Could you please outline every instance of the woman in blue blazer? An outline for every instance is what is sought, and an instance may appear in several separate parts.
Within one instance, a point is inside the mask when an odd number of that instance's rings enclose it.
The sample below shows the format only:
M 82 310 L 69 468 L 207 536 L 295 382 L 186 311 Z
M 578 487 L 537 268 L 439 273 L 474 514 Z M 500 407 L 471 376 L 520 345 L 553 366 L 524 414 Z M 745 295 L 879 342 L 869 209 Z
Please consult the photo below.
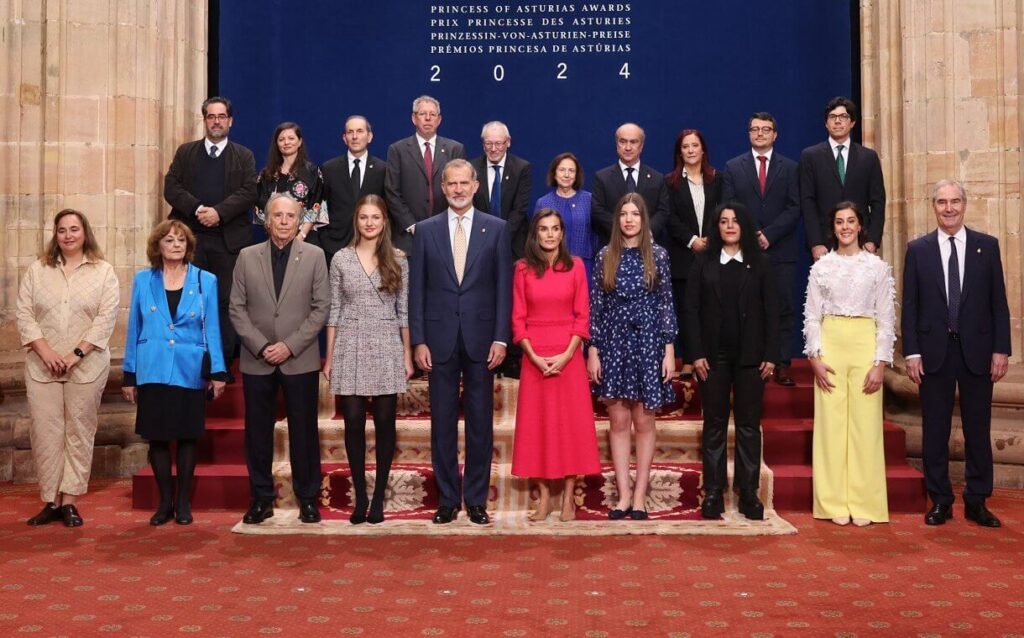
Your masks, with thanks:
M 179 525 L 191 524 L 190 492 L 196 463 L 196 444 L 205 426 L 205 399 L 220 397 L 225 387 L 226 371 L 220 338 L 216 276 L 190 265 L 196 245 L 194 234 L 179 220 L 166 220 L 155 227 L 147 242 L 147 256 L 152 266 L 137 273 L 133 283 L 123 367 L 124 374 L 123 393 L 127 400 L 137 404 L 136 433 L 149 441 L 149 457 L 160 494 L 160 504 L 149 523 L 154 526 L 163 525 L 173 517 Z M 176 441 L 177 499 L 173 498 L 170 441 Z M 204 358 L 209 355 L 209 370 L 204 370 Z

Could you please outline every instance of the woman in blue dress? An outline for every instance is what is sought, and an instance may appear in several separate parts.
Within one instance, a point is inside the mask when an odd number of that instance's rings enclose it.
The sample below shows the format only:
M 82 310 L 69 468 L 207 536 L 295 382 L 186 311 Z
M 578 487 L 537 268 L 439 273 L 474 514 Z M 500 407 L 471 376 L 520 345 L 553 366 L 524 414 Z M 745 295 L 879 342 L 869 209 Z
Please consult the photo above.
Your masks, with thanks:
M 547 184 L 555 189 L 538 199 L 530 218 L 538 211 L 547 208 L 552 209 L 559 213 L 564 223 L 564 235 L 570 254 L 582 260 L 589 278 L 592 272 L 594 255 L 597 250 L 597 238 L 591 228 L 591 209 L 592 193 L 582 189 L 584 176 L 582 168 L 574 153 L 564 152 L 555 157 L 547 171 Z
M 670 383 L 675 371 L 674 340 L 678 332 L 673 303 L 668 252 L 653 242 L 646 205 L 640 194 L 628 193 L 617 203 L 610 243 L 597 254 L 591 287 L 591 334 L 588 371 L 597 395 L 606 402 L 610 420 L 610 440 L 619 501 L 609 513 L 609 519 L 647 519 L 646 496 L 655 446 L 655 411 L 674 399 L 674 391 Z M 631 492 L 629 470 L 631 428 L 636 434 L 636 479 Z

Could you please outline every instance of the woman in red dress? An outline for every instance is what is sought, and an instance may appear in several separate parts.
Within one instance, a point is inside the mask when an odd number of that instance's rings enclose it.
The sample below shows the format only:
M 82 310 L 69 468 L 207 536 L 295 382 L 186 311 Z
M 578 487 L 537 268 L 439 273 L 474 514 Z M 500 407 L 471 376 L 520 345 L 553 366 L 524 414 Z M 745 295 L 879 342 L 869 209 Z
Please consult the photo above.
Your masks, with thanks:
M 538 479 L 540 498 L 537 510 L 529 517 L 535 521 L 545 520 L 552 510 L 549 481 L 560 478 L 564 482 L 560 520 L 569 521 L 575 518 L 575 484 L 577 476 L 600 473 L 593 408 L 586 368 L 581 351 L 582 341 L 589 338 L 589 300 L 586 270 L 581 259 L 571 256 L 566 245 L 562 216 L 552 209 L 541 209 L 532 219 L 524 256 L 514 267 L 512 335 L 530 363 L 522 367 L 517 406 L 512 472 L 516 476 Z

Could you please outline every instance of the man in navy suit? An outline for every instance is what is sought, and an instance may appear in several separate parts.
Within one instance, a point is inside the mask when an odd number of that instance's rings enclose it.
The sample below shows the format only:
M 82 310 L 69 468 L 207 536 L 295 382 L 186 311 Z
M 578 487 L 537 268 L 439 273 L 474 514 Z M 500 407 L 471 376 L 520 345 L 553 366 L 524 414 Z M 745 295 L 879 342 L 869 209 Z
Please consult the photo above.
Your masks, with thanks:
M 959 388 L 962 427 L 965 444 L 965 517 L 985 527 L 1000 527 L 1000 520 L 984 506 L 993 486 L 993 461 L 990 433 L 993 385 L 1005 376 L 1011 351 L 1009 313 L 998 241 L 994 237 L 964 227 L 967 195 L 959 182 L 944 179 L 936 184 L 930 197 L 939 229 L 909 243 L 904 263 L 902 333 L 907 374 L 920 388 L 925 483 L 933 505 L 924 518 L 928 525 L 940 525 L 952 517 L 953 494 L 948 471 L 948 445 L 956 393 Z
M 475 209 L 499 217 L 507 222 L 513 256 L 517 259 L 523 256 L 529 224 L 527 218 L 529 204 L 532 169 L 529 162 L 508 152 L 512 142 L 508 127 L 501 121 L 492 121 L 482 126 L 481 137 L 484 153 L 471 161 L 478 176 L 486 181 L 474 196 L 473 204 Z
M 794 161 L 773 150 L 778 134 L 776 119 L 768 112 L 756 112 L 749 119 L 747 129 L 752 150 L 729 160 L 723 173 L 722 202 L 737 201 L 745 205 L 758 226 L 757 240 L 759 245 L 769 256 L 774 273 L 778 297 L 781 353 L 782 358 L 774 373 L 776 383 L 787 386 L 795 385 L 789 373 L 794 325 L 794 276 L 798 250 L 796 230 L 800 215 L 798 166 Z
M 867 241 L 863 248 L 874 254 L 880 245 L 884 226 L 886 196 L 883 176 L 878 156 L 873 150 L 851 141 L 850 134 L 857 122 L 857 106 L 846 97 L 835 97 L 825 106 L 825 124 L 829 137 L 827 141 L 803 149 L 800 160 L 800 196 L 808 243 L 815 261 L 827 253 L 827 238 L 832 237 L 831 211 L 839 201 L 853 201 L 867 219 Z
M 510 337 L 511 292 L 511 256 L 506 221 L 474 209 L 472 202 L 479 185 L 474 167 L 463 158 L 449 161 L 442 174 L 442 188 L 449 205 L 446 211 L 416 224 L 410 263 L 409 326 L 417 367 L 428 372 L 431 419 L 432 462 L 441 502 L 432 522 L 440 524 L 452 522 L 465 502 L 471 522 L 484 525 L 490 521 L 486 510 L 493 446 L 493 370 L 503 362 Z M 458 464 L 458 427 L 460 378 L 464 387 L 465 443 L 465 480 L 460 479 Z
M 613 213 L 618 202 L 626 193 L 637 192 L 643 197 L 650 215 L 651 229 L 656 241 L 664 243 L 661 238 L 669 217 L 669 193 L 663 175 L 649 166 L 640 162 L 646 134 L 641 127 L 632 123 L 624 123 L 616 131 L 615 136 L 618 161 L 614 164 L 599 170 L 595 175 L 592 190 L 591 224 L 602 246 L 608 244 L 613 221 Z

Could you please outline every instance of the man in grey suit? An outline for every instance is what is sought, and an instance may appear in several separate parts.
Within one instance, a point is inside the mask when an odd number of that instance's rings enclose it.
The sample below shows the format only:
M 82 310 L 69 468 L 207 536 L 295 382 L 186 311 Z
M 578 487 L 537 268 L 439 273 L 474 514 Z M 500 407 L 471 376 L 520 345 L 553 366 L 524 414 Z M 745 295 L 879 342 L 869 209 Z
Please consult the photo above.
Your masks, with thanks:
M 435 98 L 425 95 L 414 99 L 411 119 L 417 131 L 414 135 L 395 142 L 388 148 L 385 182 L 385 195 L 392 222 L 393 244 L 407 253 L 411 252 L 413 231 L 415 224 L 444 210 L 448 205 L 441 187 L 441 177 L 444 167 L 450 160 L 458 158 L 466 159 L 462 143 L 437 135 L 437 129 L 441 122 L 441 110 L 439 102 Z
M 328 270 L 322 249 L 306 242 L 293 242 L 299 227 L 301 204 L 287 194 L 273 194 L 266 207 L 267 241 L 242 250 L 235 267 L 229 308 L 231 321 L 242 343 L 240 364 L 245 402 L 245 439 L 252 503 L 243 520 L 246 524 L 257 524 L 273 515 L 274 487 L 272 471 L 275 404 L 278 388 L 283 388 L 288 424 L 293 489 L 300 505 L 300 520 L 304 523 L 319 522 L 320 514 L 316 504 L 321 478 L 317 412 L 320 360 L 317 336 L 327 320 L 330 304 Z

